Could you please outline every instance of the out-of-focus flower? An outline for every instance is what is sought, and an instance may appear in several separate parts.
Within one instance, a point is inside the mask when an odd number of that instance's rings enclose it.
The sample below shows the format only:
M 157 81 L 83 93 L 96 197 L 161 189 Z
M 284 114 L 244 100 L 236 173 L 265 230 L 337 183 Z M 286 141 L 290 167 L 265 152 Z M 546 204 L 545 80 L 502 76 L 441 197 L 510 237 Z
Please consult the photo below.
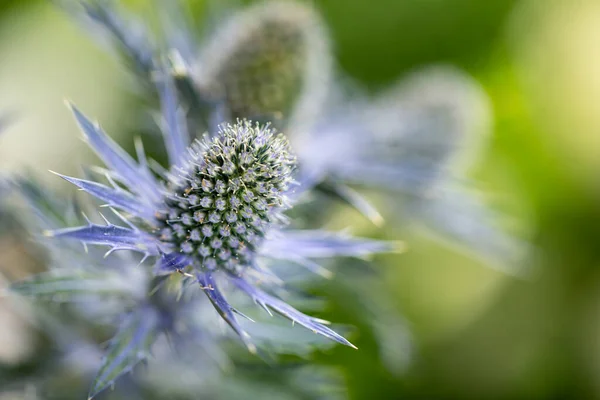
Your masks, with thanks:
M 423 223 L 442 236 L 483 258 L 493 266 L 517 275 L 524 272 L 520 262 L 526 245 L 498 227 L 498 216 L 483 203 L 466 174 L 490 131 L 491 115 L 488 98 L 478 84 L 463 73 L 451 67 L 436 66 L 413 73 L 398 84 L 374 99 L 341 99 L 338 104 L 299 139 L 299 163 L 304 166 L 307 180 L 325 182 L 325 189 L 356 208 L 376 223 L 380 220 L 379 213 L 359 194 L 346 185 L 353 185 L 382 192 L 390 205 L 392 218 L 413 219 Z M 310 151 L 314 146 L 322 151 Z
M 313 119 L 321 110 L 325 102 L 331 78 L 331 60 L 328 37 L 319 15 L 311 8 L 303 4 L 283 1 L 272 1 L 257 4 L 234 15 L 213 34 L 201 51 L 197 60 L 192 60 L 194 81 L 201 93 L 225 103 L 228 118 L 264 118 L 272 121 L 285 120 L 288 127 L 295 127 Z

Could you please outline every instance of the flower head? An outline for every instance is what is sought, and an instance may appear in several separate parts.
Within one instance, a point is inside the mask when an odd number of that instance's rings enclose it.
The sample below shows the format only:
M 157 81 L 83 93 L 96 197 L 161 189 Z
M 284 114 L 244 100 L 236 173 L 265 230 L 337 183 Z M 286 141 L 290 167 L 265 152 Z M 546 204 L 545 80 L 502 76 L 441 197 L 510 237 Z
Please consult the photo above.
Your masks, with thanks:
M 291 154 L 287 139 L 267 127 L 244 120 L 222 126 L 216 137 L 204 143 L 198 142 L 191 149 L 189 159 L 180 169 L 180 174 L 169 181 L 164 203 L 164 210 L 157 212 L 158 227 L 157 232 L 161 241 L 169 248 L 184 253 L 193 260 L 200 270 L 209 271 L 220 269 L 230 272 L 241 272 L 243 268 L 255 262 L 254 257 L 259 243 L 273 223 L 285 220 L 282 212 L 287 205 L 285 193 L 289 188 L 295 164 L 295 157 Z

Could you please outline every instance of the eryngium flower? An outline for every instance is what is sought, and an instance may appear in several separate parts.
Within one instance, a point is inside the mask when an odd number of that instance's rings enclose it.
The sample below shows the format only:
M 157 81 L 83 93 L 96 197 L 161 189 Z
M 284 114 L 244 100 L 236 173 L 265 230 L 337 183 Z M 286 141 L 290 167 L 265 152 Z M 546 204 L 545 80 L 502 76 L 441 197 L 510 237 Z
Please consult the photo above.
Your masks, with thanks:
M 146 59 L 154 61 L 177 56 L 171 70 L 178 84 L 189 126 L 207 126 L 205 122 L 198 123 L 198 115 L 209 115 L 211 121 L 234 121 L 237 117 L 255 119 L 282 114 L 283 121 L 274 121 L 289 137 L 298 157 L 300 190 L 315 185 L 318 190 L 354 207 L 379 226 L 385 219 L 358 189 L 373 189 L 383 192 L 390 207 L 386 217 L 397 220 L 403 225 L 416 219 L 466 249 L 497 262 L 499 267 L 520 273 L 521 265 L 514 266 L 524 245 L 496 225 L 499 217 L 472 193 L 472 183 L 463 175 L 484 139 L 490 113 L 487 97 L 473 79 L 451 68 L 432 68 L 419 71 L 373 97 L 354 92 L 357 88 L 346 79 L 333 79 L 330 62 L 329 38 L 317 13 L 302 3 L 269 1 L 234 11 L 228 20 L 219 18 L 214 30 L 201 40 L 180 18 L 165 29 L 166 37 L 157 42 L 147 35 L 133 47 L 132 40 L 141 37 L 131 28 L 134 17 L 120 13 L 100 2 L 87 0 L 98 5 L 87 12 L 127 59 L 136 64 L 140 83 L 147 87 L 150 81 Z M 373 281 L 365 286 L 363 277 L 348 278 L 346 273 L 335 285 L 346 285 L 354 291 L 364 289 L 360 304 L 345 305 L 352 312 L 368 309 L 369 316 L 362 321 L 371 326 L 380 344 L 382 356 L 391 369 L 398 373 L 406 364 L 407 337 L 403 322 L 388 311 L 386 295 L 373 296 Z M 333 209 L 331 202 L 323 202 L 308 209 L 304 219 L 317 223 Z M 157 47 L 158 42 L 167 42 L 168 48 Z
M 282 282 L 262 263 L 266 259 L 287 261 L 323 274 L 323 269 L 311 259 L 338 256 L 357 256 L 393 250 L 395 245 L 376 241 L 352 238 L 345 235 L 318 230 L 300 231 L 285 228 L 286 217 L 281 213 L 289 206 L 286 196 L 293 181 L 295 159 L 284 136 L 263 125 L 245 121 L 222 126 L 211 138 L 208 134 L 188 147 L 188 134 L 175 102 L 172 83 L 166 78 L 161 84 L 164 136 L 171 164 L 169 171 L 157 167 L 151 170 L 141 146 L 137 146 L 138 162 L 132 158 L 74 106 L 72 110 L 86 140 L 109 168 L 104 174 L 110 186 L 94 181 L 61 176 L 66 180 L 99 199 L 112 209 L 123 224 L 115 225 L 105 217 L 105 225 L 90 222 L 82 227 L 48 230 L 47 236 L 78 240 L 82 243 L 109 246 L 107 255 L 119 249 L 142 253 L 142 264 L 149 256 L 156 259 L 154 269 L 147 269 L 145 280 L 150 283 L 146 295 L 148 301 L 140 301 L 130 315 L 146 315 L 132 327 L 124 326 L 118 333 L 93 390 L 95 394 L 143 358 L 157 336 L 155 329 L 172 325 L 177 303 L 171 312 L 165 312 L 165 306 L 155 307 L 156 297 L 153 293 L 165 283 L 163 275 L 182 275 L 185 282 L 179 290 L 185 293 L 190 287 L 189 282 L 196 282 L 221 316 L 241 338 L 252 353 L 257 348 L 234 315 L 239 312 L 226 300 L 221 288 L 232 287 L 245 294 L 271 314 L 271 310 L 313 331 L 337 342 L 354 347 L 350 342 L 326 326 L 325 321 L 305 315 L 269 292 L 281 287 Z M 118 339 L 122 333 L 127 340 Z

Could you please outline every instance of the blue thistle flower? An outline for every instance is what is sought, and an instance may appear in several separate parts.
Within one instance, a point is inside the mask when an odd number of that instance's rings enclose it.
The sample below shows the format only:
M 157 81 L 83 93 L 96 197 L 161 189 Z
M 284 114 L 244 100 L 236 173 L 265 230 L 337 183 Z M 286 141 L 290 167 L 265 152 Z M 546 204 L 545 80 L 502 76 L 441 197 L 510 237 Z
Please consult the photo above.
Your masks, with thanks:
M 176 317 L 179 304 L 170 300 L 156 304 L 156 295 L 150 296 L 156 289 L 163 287 L 166 276 L 183 276 L 186 283 L 178 289 L 184 293 L 189 289 L 189 282 L 196 282 L 221 316 L 233 328 L 252 353 L 257 348 L 234 314 L 242 314 L 229 303 L 221 289 L 227 285 L 241 292 L 269 312 L 273 311 L 325 337 L 354 348 L 349 341 L 325 325 L 325 321 L 305 315 L 262 287 L 278 280 L 263 264 L 264 259 L 287 261 L 319 271 L 312 259 L 339 256 L 357 256 L 394 250 L 395 244 L 351 237 L 319 230 L 299 231 L 287 228 L 284 212 L 293 202 L 288 197 L 296 162 L 286 138 L 267 126 L 243 120 L 233 124 L 223 125 L 213 137 L 207 135 L 188 146 L 188 132 L 178 113 L 172 85 L 166 80 L 161 88 L 166 145 L 172 166 L 168 171 L 152 172 L 140 145 L 137 162 L 75 107 L 71 108 L 86 140 L 108 167 L 105 176 L 110 185 L 94 181 L 59 175 L 64 179 L 97 198 L 111 208 L 122 223 L 116 224 L 105 218 L 105 225 L 91 222 L 79 227 L 48 230 L 45 234 L 55 238 L 76 240 L 85 244 L 109 246 L 106 256 L 118 250 L 125 250 L 142 254 L 142 262 L 151 257 L 156 259 L 155 266 L 140 283 L 147 295 L 136 295 L 135 305 L 121 324 L 94 385 L 92 396 L 147 356 L 159 330 L 167 329 Z M 95 276 L 82 279 L 70 271 L 58 279 L 58 285 L 45 287 L 57 292 L 74 281 L 89 283 L 80 290 L 99 288 L 89 284 Z M 48 277 L 16 288 L 23 294 L 31 287 L 41 288 Z
M 104 25 L 129 55 L 138 72 L 146 78 L 160 78 L 150 84 L 160 96 L 162 112 L 161 125 L 170 166 L 166 171 L 148 162 L 140 143 L 136 145 L 137 161 L 124 151 L 94 123 L 73 106 L 72 111 L 88 143 L 104 162 L 106 182 L 59 175 L 112 209 L 117 218 L 104 217 L 105 225 L 86 220 L 83 226 L 65 228 L 64 220 L 46 225 L 46 235 L 56 240 L 57 265 L 66 264 L 74 268 L 60 268 L 11 286 L 14 291 L 22 295 L 74 302 L 80 296 L 98 296 L 111 299 L 110 305 L 122 304 L 124 308 L 110 307 L 121 317 L 113 318 L 117 333 L 111 341 L 89 394 L 93 397 L 148 356 L 150 349 L 163 333 L 178 340 L 182 338 L 177 326 L 184 324 L 192 337 L 210 337 L 209 344 L 219 336 L 208 328 L 189 321 L 190 309 L 202 314 L 205 310 L 194 294 L 192 287 L 200 288 L 223 319 L 242 340 L 250 351 L 255 352 L 262 336 L 236 319 L 242 313 L 232 306 L 227 298 L 239 291 L 269 313 L 273 311 L 333 341 L 354 347 L 350 342 L 327 326 L 325 321 L 305 315 L 274 294 L 281 285 L 281 280 L 265 267 L 264 260 L 297 265 L 326 276 L 331 274 L 312 259 L 339 256 L 358 256 L 395 250 L 394 244 L 350 237 L 346 235 L 318 230 L 300 231 L 288 228 L 285 212 L 294 202 L 296 195 L 290 188 L 295 185 L 296 159 L 286 138 L 268 125 L 239 120 L 235 123 L 224 124 L 193 142 L 191 132 L 197 133 L 197 126 L 183 110 L 198 111 L 178 105 L 175 88 L 180 89 L 181 79 L 163 71 L 154 47 L 128 31 L 129 27 L 100 3 L 86 8 L 88 16 Z M 87 269 L 82 252 L 71 251 L 63 239 L 69 239 L 92 245 L 109 246 L 104 258 L 92 248 L 87 256 L 92 266 Z M 154 268 L 132 273 L 132 258 L 122 252 L 105 257 L 120 250 L 142 254 L 141 265 L 149 258 L 155 259 Z M 86 310 L 90 316 L 106 319 L 108 310 Z M 170 294 L 171 277 L 179 277 L 175 295 Z M 192 84 L 193 98 L 201 97 Z M 42 197 L 29 192 L 29 197 L 38 200 Z M 306 186 L 298 188 L 297 192 L 309 190 Z M 22 192 L 32 188 L 23 184 Z M 47 217 L 42 209 L 39 216 Z
M 309 318 L 255 285 L 259 281 L 275 280 L 260 264 L 262 258 L 290 261 L 325 275 L 329 273 L 311 259 L 343 255 L 361 255 L 389 249 L 389 245 L 318 231 L 298 232 L 286 228 L 283 211 L 303 193 L 314 188 L 348 203 L 379 225 L 384 219 L 354 185 L 382 191 L 393 205 L 393 217 L 415 216 L 453 239 L 487 256 L 501 258 L 514 254 L 520 244 L 494 226 L 495 219 L 484 204 L 463 190 L 463 169 L 455 167 L 463 162 L 465 148 L 472 147 L 466 140 L 480 111 L 486 111 L 485 96 L 473 81 L 459 72 L 444 70 L 417 75 L 379 97 L 348 100 L 344 92 L 332 107 L 323 106 L 331 89 L 328 41 L 315 14 L 294 3 L 270 2 L 237 12 L 228 23 L 220 24 L 214 37 L 209 37 L 204 48 L 187 38 L 183 47 L 170 40 L 165 50 L 134 30 L 103 3 L 87 9 L 88 16 L 107 30 L 128 57 L 145 86 L 159 75 L 164 80 L 155 86 L 162 100 L 164 137 L 171 168 L 159 173 L 159 180 L 149 170 L 141 150 L 137 162 L 123 152 L 78 111 L 74 113 L 89 141 L 107 164 L 113 187 L 69 177 L 63 177 L 123 213 L 124 226 L 94 225 L 58 231 L 53 234 L 112 247 L 109 251 L 129 249 L 158 259 L 154 274 L 179 274 L 200 284 L 216 309 L 252 351 L 254 347 L 222 289 L 228 284 L 249 295 L 252 300 L 340 343 L 349 344 L 317 319 Z M 250 143 L 257 136 L 269 136 L 269 148 L 279 163 L 264 168 L 279 170 L 276 182 L 254 181 L 247 192 L 240 191 L 243 180 L 241 142 Z M 283 127 L 298 157 L 294 162 L 287 142 L 266 125 L 232 120 L 238 117 L 261 120 L 283 114 Z M 224 121 L 230 121 L 188 148 L 195 134 Z M 370 313 L 382 315 L 385 301 L 372 301 Z M 290 35 L 280 38 L 269 27 L 283 25 Z M 279 60 L 258 71 L 252 66 L 265 60 Z M 402 356 L 390 362 L 399 371 L 406 358 Z M 293 192 L 285 190 L 293 178 L 300 183 Z M 175 24 L 177 32 L 167 32 L 167 37 L 181 36 L 181 25 Z M 399 194 L 409 197 L 401 209 L 397 206 Z M 392 342 L 382 323 L 383 342 Z M 183 105 L 175 100 L 175 87 Z M 301 9 L 296 17 L 288 12 Z M 318 212 L 310 208 L 309 217 Z

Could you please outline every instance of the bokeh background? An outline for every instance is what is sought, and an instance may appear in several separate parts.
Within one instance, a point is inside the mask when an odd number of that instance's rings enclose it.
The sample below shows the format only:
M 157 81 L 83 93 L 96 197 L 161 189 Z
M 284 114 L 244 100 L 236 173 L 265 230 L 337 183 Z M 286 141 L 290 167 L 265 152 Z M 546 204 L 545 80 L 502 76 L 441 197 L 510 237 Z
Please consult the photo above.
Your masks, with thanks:
M 494 115 L 493 129 L 469 173 L 478 188 L 485 192 L 487 203 L 504 214 L 505 224 L 516 227 L 531 244 L 532 254 L 526 261 L 536 272 L 527 280 L 510 277 L 489 267 L 485 262 L 445 243 L 431 239 L 416 223 L 385 225 L 385 236 L 404 240 L 410 247 L 405 254 L 377 258 L 374 270 L 391 299 L 392 312 L 406 319 L 414 340 L 410 363 L 394 371 L 388 368 L 365 318 L 355 311 L 351 290 L 322 288 L 321 292 L 334 304 L 325 316 L 357 327 L 353 341 L 360 351 L 337 348 L 318 356 L 318 362 L 342 369 L 352 399 L 545 399 L 600 398 L 600 46 L 600 2 L 594 0 L 314 0 L 328 24 L 333 38 L 337 68 L 375 93 L 414 69 L 434 63 L 449 63 L 464 69 L 481 84 L 490 97 Z M 117 136 L 134 131 L 141 118 L 126 68 L 49 1 L 5 0 L 0 3 L 0 108 L 15 112 L 16 119 L 0 140 L 0 171 L 30 172 L 60 190 L 72 190 L 46 171 L 51 169 L 75 176 L 90 156 L 63 101 L 72 98 L 89 115 L 97 116 L 107 131 Z M 0 311 L 0 363 L 17 366 L 32 351 L 34 339 L 25 317 L 5 306 Z M 361 234 L 376 234 L 376 229 L 349 210 L 340 210 L 327 224 L 337 228 L 353 217 Z M 0 267 L 21 270 L 3 262 L 16 245 L 4 242 L 0 250 Z M 204 1 L 190 0 L 190 7 L 199 17 L 210 7 Z M 125 4 L 152 12 L 150 1 L 125 1 Z

